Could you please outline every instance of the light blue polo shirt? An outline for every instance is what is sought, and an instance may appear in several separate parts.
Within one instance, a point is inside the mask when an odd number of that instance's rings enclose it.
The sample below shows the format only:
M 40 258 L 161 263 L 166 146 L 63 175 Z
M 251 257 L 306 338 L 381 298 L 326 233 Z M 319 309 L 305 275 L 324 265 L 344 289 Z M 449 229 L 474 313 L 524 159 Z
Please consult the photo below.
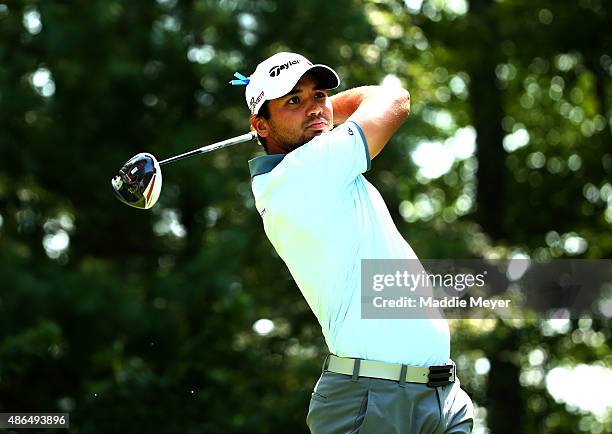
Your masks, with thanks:
M 266 234 L 279 255 L 283 259 L 306 300 L 320 323 L 327 344 L 331 353 L 341 356 L 422 366 L 446 364 L 449 358 L 450 344 L 448 325 L 445 319 L 361 319 L 361 259 L 416 259 L 415 253 L 398 231 L 379 192 L 361 174 L 370 169 L 370 158 L 365 137 L 360 127 L 355 122 L 347 122 L 333 130 L 316 137 L 309 142 L 287 154 L 276 154 L 257 157 L 249 161 L 256 207 L 262 218 Z

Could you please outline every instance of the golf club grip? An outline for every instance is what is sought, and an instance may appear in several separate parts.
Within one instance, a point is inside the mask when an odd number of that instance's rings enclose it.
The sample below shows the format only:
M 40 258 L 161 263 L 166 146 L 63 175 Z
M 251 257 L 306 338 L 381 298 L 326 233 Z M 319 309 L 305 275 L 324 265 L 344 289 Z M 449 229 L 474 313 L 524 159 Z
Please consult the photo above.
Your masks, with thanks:
M 158 162 L 160 166 L 161 166 L 196 155 L 209 152 L 215 150 L 252 140 L 256 137 L 256 132 L 250 132 L 245 134 L 209 145 L 164 160 Z

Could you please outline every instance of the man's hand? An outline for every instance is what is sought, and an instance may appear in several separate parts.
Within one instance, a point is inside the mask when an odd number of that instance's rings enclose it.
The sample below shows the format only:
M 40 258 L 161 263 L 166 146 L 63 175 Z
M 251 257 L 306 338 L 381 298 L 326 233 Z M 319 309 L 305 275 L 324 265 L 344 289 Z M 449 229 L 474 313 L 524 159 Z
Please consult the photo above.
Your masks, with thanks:
M 370 155 L 372 159 L 380 152 L 408 115 L 410 111 L 410 96 L 407 90 L 398 87 L 374 86 L 365 86 L 347 90 L 330 98 L 334 111 L 334 123 L 339 124 L 349 120 L 358 124 L 362 129 L 367 141 Z

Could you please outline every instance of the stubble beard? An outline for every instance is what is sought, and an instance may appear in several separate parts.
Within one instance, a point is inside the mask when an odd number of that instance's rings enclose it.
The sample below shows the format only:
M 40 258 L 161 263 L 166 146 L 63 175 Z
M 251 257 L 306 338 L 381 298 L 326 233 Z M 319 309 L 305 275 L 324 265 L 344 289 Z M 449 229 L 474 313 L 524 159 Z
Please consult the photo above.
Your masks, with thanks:
M 280 146 L 285 150 L 289 152 L 298 148 L 302 146 L 311 140 L 315 137 L 324 133 L 330 130 L 330 128 L 312 135 L 311 137 L 307 137 L 303 131 L 298 137 L 293 137 L 289 134 L 276 127 L 275 123 L 272 120 L 270 123 L 270 129 L 273 134 L 275 139 Z M 329 123 L 329 119 L 326 117 L 323 118 Z
M 306 143 L 310 140 L 303 133 L 297 137 L 293 136 L 289 133 L 278 128 L 271 121 L 270 126 L 271 133 L 274 137 L 279 146 L 286 151 L 289 152 L 300 147 Z

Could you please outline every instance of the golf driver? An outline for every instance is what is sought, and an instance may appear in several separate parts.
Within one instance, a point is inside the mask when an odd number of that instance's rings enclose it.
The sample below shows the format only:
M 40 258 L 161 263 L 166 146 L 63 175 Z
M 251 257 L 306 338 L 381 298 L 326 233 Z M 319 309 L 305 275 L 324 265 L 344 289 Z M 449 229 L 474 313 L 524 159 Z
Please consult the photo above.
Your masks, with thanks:
M 123 203 L 139 209 L 148 209 L 154 206 L 160 195 L 162 184 L 162 175 L 160 167 L 192 156 L 201 154 L 251 140 L 257 137 L 256 132 L 251 132 L 194 150 L 158 162 L 151 153 L 139 153 L 126 162 L 115 177 L 111 181 L 114 193 Z

